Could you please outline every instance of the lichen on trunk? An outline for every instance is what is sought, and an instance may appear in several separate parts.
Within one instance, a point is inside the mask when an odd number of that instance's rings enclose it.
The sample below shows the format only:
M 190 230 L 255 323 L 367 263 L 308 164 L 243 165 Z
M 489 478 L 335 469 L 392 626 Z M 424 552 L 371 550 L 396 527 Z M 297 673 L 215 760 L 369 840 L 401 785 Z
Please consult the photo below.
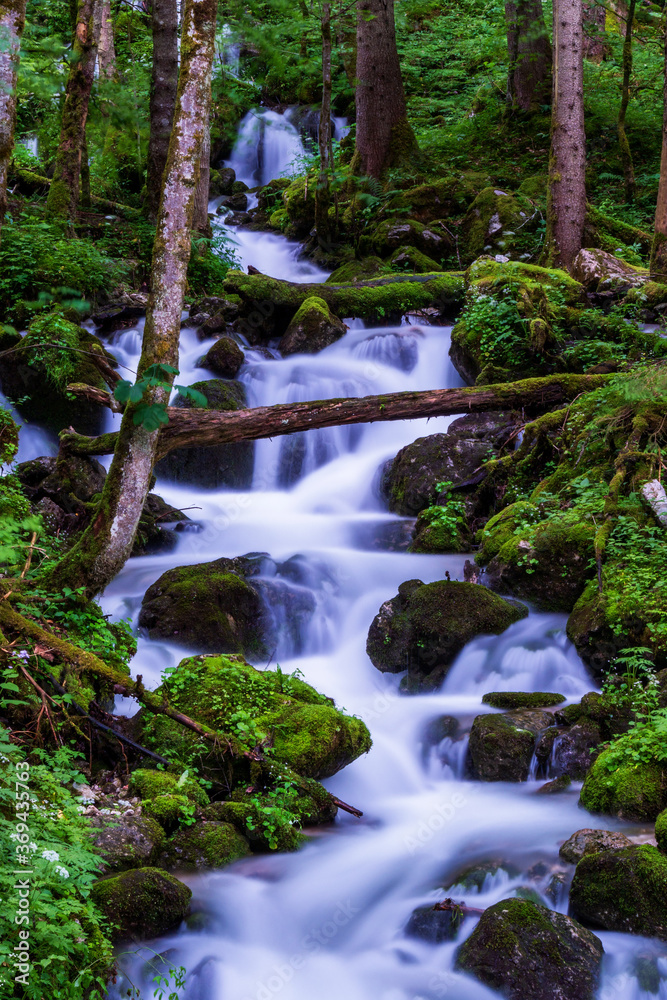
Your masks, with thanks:
M 16 97 L 17 77 L 21 38 L 25 24 L 26 0 L 0 0 L 0 234 L 7 208 L 7 176 L 13 148 L 16 111 Z

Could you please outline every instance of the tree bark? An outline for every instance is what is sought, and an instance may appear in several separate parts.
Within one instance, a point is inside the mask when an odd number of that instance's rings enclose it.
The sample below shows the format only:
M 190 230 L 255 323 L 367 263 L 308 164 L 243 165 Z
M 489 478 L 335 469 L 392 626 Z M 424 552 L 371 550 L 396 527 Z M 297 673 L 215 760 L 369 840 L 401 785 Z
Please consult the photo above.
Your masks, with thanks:
M 46 205 L 47 215 L 73 219 L 78 205 L 83 143 L 94 75 L 94 49 L 95 43 L 93 19 L 94 0 L 79 0 L 78 5 L 70 66 L 62 115 L 60 137 L 53 177 Z
M 552 61 L 551 46 L 546 28 L 541 0 L 506 0 L 505 6 L 508 50 L 509 56 L 508 87 L 508 104 L 513 109 L 527 112 L 539 110 L 539 106 L 550 103 L 552 87 L 551 79 Z
M 95 11 L 95 22 L 94 26 L 97 48 L 97 55 L 100 80 L 112 81 L 116 76 L 116 61 L 113 30 L 113 22 L 111 12 L 111 0 L 98 0 Z
M 379 179 L 389 167 L 408 163 L 417 150 L 415 137 L 407 118 L 405 97 L 396 43 L 394 12 L 394 0 L 357 0 L 357 74 L 356 109 L 357 116 L 355 172 Z
M 212 61 L 214 53 L 217 0 L 185 0 L 183 19 L 181 63 L 176 111 L 165 173 L 165 184 L 160 203 L 151 274 L 151 287 L 138 372 L 139 377 L 154 363 L 178 367 L 180 325 L 190 253 L 194 200 L 209 109 Z M 116 442 L 113 458 L 96 512 L 79 540 L 47 576 L 47 586 L 83 587 L 88 598 L 98 593 L 115 577 L 130 555 L 139 520 L 150 486 L 159 433 L 134 424 L 135 404 L 126 407 Z M 169 390 L 159 386 L 144 392 L 143 403 L 163 405 L 168 401 Z
M 594 3 L 584 3 L 583 8 L 584 42 L 584 57 L 588 60 L 599 64 L 605 57 L 609 48 L 604 35 L 606 16 L 607 12 L 605 7 Z
M 667 278 L 667 16 L 664 18 L 664 67 L 663 90 L 663 117 L 660 174 L 654 225 L 654 237 L 651 252 L 650 269 L 652 274 L 663 279 Z
M 553 11 L 554 64 L 552 110 L 551 143 L 547 200 L 547 224 L 545 258 L 548 265 L 569 270 L 582 245 L 586 211 L 585 173 L 586 161 L 583 92 L 583 41 L 581 0 L 554 0 Z
M 159 202 L 174 116 L 178 77 L 178 15 L 177 0 L 152 0 L 152 13 L 153 55 L 150 100 L 150 133 L 147 163 L 146 193 L 144 207 L 149 218 L 157 219 Z
M 632 37 L 636 0 L 629 0 L 623 50 L 623 70 L 622 93 L 618 121 L 618 132 L 624 176 L 626 202 L 633 202 L 635 198 L 635 178 L 632 155 L 625 127 L 626 117 L 630 94 L 630 83 L 633 65 Z
M 319 246 L 326 251 L 330 248 L 331 238 L 331 229 L 329 219 L 330 195 L 330 166 L 331 138 L 332 58 L 331 8 L 329 1 L 325 0 L 322 5 L 321 23 L 322 43 L 322 99 L 319 123 L 318 140 L 320 164 L 316 193 L 315 224 Z
M 425 391 L 413 391 L 358 398 L 345 398 L 292 403 L 227 412 L 168 407 L 169 423 L 158 433 L 157 458 L 162 458 L 176 448 L 209 446 L 285 435 L 318 428 L 373 422 L 382 422 L 497 410 L 526 409 L 547 409 L 605 385 L 613 375 L 555 375 L 487 386 Z M 72 453 L 93 455 L 108 454 L 113 450 L 116 435 L 108 434 L 93 439 L 65 430 L 61 435 L 61 448 Z
M 16 90 L 21 38 L 25 24 L 26 0 L 0 0 L 0 239 L 3 224 L 7 209 L 7 179 L 14 143 L 14 133 L 16 113 Z
M 212 233 L 208 212 L 210 183 L 210 166 L 211 144 L 210 121 L 207 120 L 201 154 L 199 178 L 196 189 L 193 222 L 193 229 L 197 232 L 210 237 Z

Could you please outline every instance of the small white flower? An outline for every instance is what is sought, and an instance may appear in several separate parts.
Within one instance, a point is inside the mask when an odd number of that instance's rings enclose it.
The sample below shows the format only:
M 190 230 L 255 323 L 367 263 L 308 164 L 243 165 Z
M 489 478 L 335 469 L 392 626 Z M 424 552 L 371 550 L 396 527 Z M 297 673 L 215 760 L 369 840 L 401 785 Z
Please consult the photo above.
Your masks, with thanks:
M 59 861 L 59 854 L 52 850 L 46 850 L 42 852 L 41 857 L 51 862 L 55 862 Z
M 37 851 L 37 844 L 33 842 L 30 842 L 29 847 L 30 851 L 33 852 Z
M 64 879 L 69 878 L 69 874 L 68 870 L 61 865 L 55 865 L 55 872 L 60 875 Z

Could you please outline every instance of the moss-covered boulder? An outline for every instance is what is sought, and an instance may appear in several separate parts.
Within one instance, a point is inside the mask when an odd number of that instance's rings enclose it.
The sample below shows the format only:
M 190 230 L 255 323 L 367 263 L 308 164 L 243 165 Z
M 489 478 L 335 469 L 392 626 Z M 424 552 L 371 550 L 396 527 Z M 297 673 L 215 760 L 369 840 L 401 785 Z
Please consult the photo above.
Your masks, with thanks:
M 254 466 L 254 443 L 249 441 L 217 445 L 206 448 L 181 448 L 173 450 L 155 466 L 157 475 L 169 481 L 211 488 L 225 486 L 237 489 L 245 489 L 251 486 Z M 247 406 L 246 388 L 240 381 L 221 379 L 211 379 L 194 383 L 191 387 L 204 395 L 207 400 L 206 409 L 228 412 L 243 409 Z M 179 396 L 173 402 L 174 406 L 192 408 L 194 404 L 191 399 Z
M 480 170 L 466 170 L 459 173 L 449 173 L 435 180 L 393 193 L 387 204 L 387 211 L 394 214 L 407 213 L 409 217 L 423 223 L 458 215 L 466 211 L 477 195 L 490 184 L 490 179 L 486 173 Z
M 592 766 L 585 779 L 580 798 L 580 804 L 590 812 L 617 816 L 622 819 L 641 822 L 652 822 L 667 805 L 667 772 L 658 761 L 646 762 L 636 762 L 633 752 L 633 736 L 630 734 L 621 738 L 602 752 Z M 623 750 L 627 750 L 627 762 L 623 762 Z
M 538 734 L 553 724 L 553 715 L 538 709 L 517 709 L 504 714 L 489 714 L 476 717 L 471 728 L 468 750 L 472 772 L 477 779 L 483 781 L 507 781 L 518 782 L 527 780 Z
M 165 839 L 165 833 L 159 823 L 149 816 L 135 816 L 99 815 L 90 817 L 89 821 L 92 828 L 92 838 L 95 850 L 103 860 L 105 871 L 114 872 L 143 867 L 154 864 Z
M 392 271 L 412 273 L 426 273 L 444 270 L 439 263 L 419 250 L 415 247 L 405 246 L 395 250 L 389 259 L 388 263 Z
M 667 809 L 665 809 L 657 816 L 655 824 L 655 835 L 657 846 L 663 853 L 667 854 Z
M 332 284 L 353 283 L 389 273 L 390 268 L 380 257 L 370 256 L 359 260 L 355 259 L 346 261 L 333 271 L 326 280 L 326 284 Z
M 177 831 L 164 846 L 159 859 L 160 866 L 168 870 L 191 871 L 210 869 L 218 869 L 249 855 L 251 851 L 247 840 L 230 823 L 200 820 L 194 824 L 184 827 Z
M 101 880 L 92 887 L 92 899 L 104 914 L 113 929 L 112 936 L 113 941 L 135 940 L 140 941 L 162 935 L 176 928 L 187 914 L 192 894 L 191 890 L 176 878 L 156 868 L 144 867 Z
M 185 795 L 176 793 L 157 794 L 154 798 L 142 800 L 142 812 L 156 821 L 168 834 L 172 833 L 183 823 L 193 822 L 195 807 L 192 801 Z
M 394 220 L 385 220 L 377 226 L 371 237 L 371 245 L 373 252 L 382 258 L 388 257 L 397 250 L 409 246 L 415 248 L 425 255 L 437 261 L 442 261 L 450 254 L 453 246 L 451 238 L 442 228 L 428 227 L 412 219 L 404 220 Z
M 300 823 L 294 814 L 294 822 L 290 822 L 288 812 L 282 812 L 274 800 L 266 796 L 249 798 L 239 796 L 233 800 L 214 804 L 216 815 L 227 825 L 231 825 L 251 844 L 254 851 L 261 852 L 269 851 L 292 852 L 297 851 L 305 842 L 306 838 L 300 831 Z
M 510 1000 L 592 1000 L 596 995 L 603 948 L 598 938 L 571 918 L 523 899 L 505 899 L 486 909 L 477 926 L 457 952 L 456 968 L 472 975 L 490 988 L 499 991 Z
M 541 216 L 529 198 L 522 194 L 516 194 L 491 187 L 485 187 L 471 204 L 461 224 L 461 252 L 466 264 L 485 254 L 499 254 L 511 256 L 520 244 L 521 239 L 536 228 Z
M 346 328 L 342 321 L 333 314 L 324 300 L 315 295 L 305 300 L 290 323 L 278 346 L 284 356 L 299 353 L 317 353 L 344 336 Z
M 384 603 L 370 626 L 366 650 L 373 664 L 381 671 L 395 673 L 407 670 L 411 685 L 428 689 L 439 685 L 446 675 L 457 653 L 476 636 L 484 634 L 499 634 L 528 613 L 526 608 L 505 601 L 479 585 L 446 581 L 425 584 L 418 579 L 400 584 L 398 595 Z
M 147 768 L 142 768 L 132 772 L 128 788 L 131 794 L 139 796 L 143 799 L 154 799 L 162 795 L 182 795 L 196 804 L 203 807 L 209 803 L 209 797 L 198 781 L 185 772 L 181 775 Z
M 585 828 L 575 832 L 569 839 L 562 844 L 559 850 L 559 856 L 565 861 L 572 864 L 576 864 L 585 856 L 603 851 L 616 850 L 631 846 L 631 841 L 621 832 L 598 829 Z
M 282 192 L 283 203 L 289 218 L 288 235 L 294 238 L 303 238 L 309 234 L 315 223 L 315 198 L 317 186 L 317 181 L 315 177 L 310 175 L 301 175 L 287 185 Z
M 516 692 L 503 691 L 499 692 L 489 692 L 483 695 L 482 702 L 498 709 L 505 709 L 544 708 L 560 704 L 566 700 L 564 695 L 551 692 Z
M 183 660 L 158 690 L 172 706 L 221 733 L 232 732 L 252 747 L 270 737 L 273 745 L 272 757 L 305 777 L 316 778 L 329 777 L 371 748 L 370 736 L 364 723 L 337 710 L 331 701 L 298 678 L 286 676 L 279 672 L 257 670 L 239 656 L 198 656 Z M 197 745 L 197 737 L 165 717 L 143 717 L 143 736 L 169 753 L 173 759 L 184 759 Z
M 244 353 L 236 342 L 229 337 L 219 337 L 199 362 L 200 367 L 207 368 L 224 379 L 235 379 L 244 361 Z
M 570 892 L 570 909 L 574 916 L 588 924 L 607 930 L 636 934 L 667 940 L 667 858 L 656 848 L 646 843 L 612 851 L 607 850 L 585 856 L 578 862 Z
M 633 287 L 640 287 L 649 280 L 649 270 L 638 267 L 601 249 L 581 249 L 574 261 L 572 267 L 572 276 L 591 292 L 612 291 L 623 294 Z

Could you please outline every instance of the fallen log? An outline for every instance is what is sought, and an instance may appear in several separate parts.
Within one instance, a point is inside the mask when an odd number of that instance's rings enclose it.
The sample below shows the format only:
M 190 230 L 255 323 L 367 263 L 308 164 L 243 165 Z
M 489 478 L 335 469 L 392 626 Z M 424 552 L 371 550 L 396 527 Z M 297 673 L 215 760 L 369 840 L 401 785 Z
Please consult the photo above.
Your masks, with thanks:
M 487 386 L 425 391 L 412 391 L 357 398 L 345 398 L 285 404 L 234 411 L 218 411 L 168 407 L 169 422 L 160 432 L 157 457 L 162 458 L 176 448 L 207 447 L 228 443 L 274 437 L 319 428 L 364 423 L 516 409 L 544 410 L 572 400 L 582 393 L 600 388 L 615 376 L 561 374 Z M 115 443 L 115 434 L 107 434 L 94 438 L 79 435 L 71 428 L 60 434 L 61 448 L 75 454 L 99 455 L 112 453 Z

